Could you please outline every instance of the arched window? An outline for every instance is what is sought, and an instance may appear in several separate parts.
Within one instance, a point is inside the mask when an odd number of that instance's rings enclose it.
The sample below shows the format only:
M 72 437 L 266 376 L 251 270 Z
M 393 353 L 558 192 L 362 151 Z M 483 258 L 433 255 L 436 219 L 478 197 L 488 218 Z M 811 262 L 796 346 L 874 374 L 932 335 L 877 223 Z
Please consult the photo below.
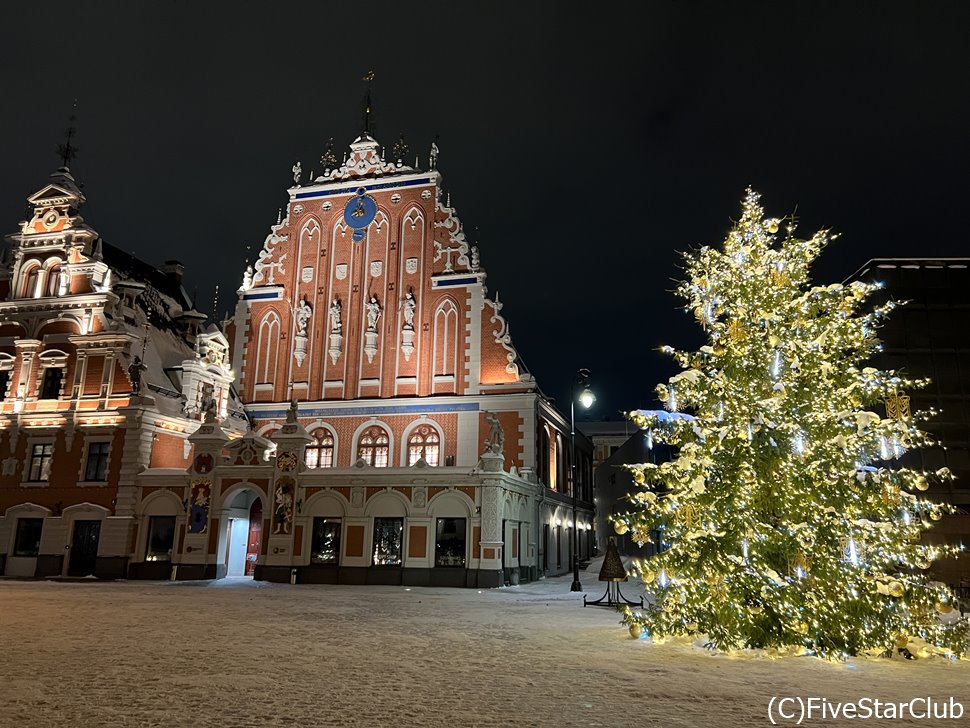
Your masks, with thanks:
M 414 465 L 419 458 L 423 458 L 431 467 L 439 465 L 440 447 L 440 438 L 436 430 L 428 425 L 419 425 L 410 435 L 408 439 L 408 466 Z
M 40 296 L 41 292 L 38 287 L 42 274 L 42 268 L 38 265 L 32 265 L 23 276 L 24 283 L 21 293 L 23 298 L 35 298 Z
M 434 318 L 433 342 L 434 354 L 434 375 L 439 376 L 456 375 L 458 344 L 458 309 L 452 301 L 446 299 L 437 308 Z
M 363 431 L 358 440 L 358 458 L 363 460 L 368 464 L 374 467 L 387 467 L 389 460 L 389 435 L 380 425 L 373 425 Z
M 306 447 L 305 454 L 306 464 L 308 468 L 326 468 L 333 467 L 334 463 L 334 438 L 331 432 L 325 428 L 319 428 L 312 431 L 313 442 Z

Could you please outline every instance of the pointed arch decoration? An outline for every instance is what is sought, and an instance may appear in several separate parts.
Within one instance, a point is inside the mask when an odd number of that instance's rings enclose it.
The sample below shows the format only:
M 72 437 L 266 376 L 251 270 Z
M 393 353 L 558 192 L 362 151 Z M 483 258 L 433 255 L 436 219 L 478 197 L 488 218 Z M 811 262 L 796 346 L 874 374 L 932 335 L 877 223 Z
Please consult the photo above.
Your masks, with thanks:
M 255 383 L 261 383 L 273 382 L 276 374 L 279 356 L 281 324 L 279 316 L 275 311 L 271 310 L 262 318 L 257 331 L 257 348 L 255 360 Z
M 458 340 L 459 318 L 457 305 L 450 299 L 445 299 L 436 308 L 433 320 L 433 347 L 434 377 L 455 376 L 457 371 L 458 351 L 459 351 Z

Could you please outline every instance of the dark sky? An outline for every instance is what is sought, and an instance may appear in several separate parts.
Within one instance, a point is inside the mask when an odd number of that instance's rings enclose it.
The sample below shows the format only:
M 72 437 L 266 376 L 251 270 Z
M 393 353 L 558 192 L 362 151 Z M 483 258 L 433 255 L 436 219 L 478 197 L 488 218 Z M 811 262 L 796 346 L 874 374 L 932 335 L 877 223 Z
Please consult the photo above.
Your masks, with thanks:
M 676 250 L 720 242 L 748 184 L 761 191 L 769 213 L 781 216 L 797 205 L 803 234 L 828 225 L 843 235 L 815 267 L 820 283 L 841 280 L 873 256 L 967 255 L 970 5 L 960 2 L 826 2 L 458 3 L 452 2 L 282 3 L 5 3 L 0 11 L 0 79 L 4 104 L 0 124 L 0 228 L 14 232 L 26 198 L 58 164 L 52 150 L 61 140 L 73 97 L 79 97 L 76 171 L 90 200 L 83 213 L 108 241 L 153 263 L 176 257 L 188 265 L 187 290 L 198 289 L 199 309 L 210 310 L 214 284 L 221 284 L 220 310 L 233 306 L 248 246 L 259 247 L 285 198 L 295 160 L 314 170 L 329 136 L 340 153 L 360 129 L 361 76 L 372 67 L 376 137 L 390 147 L 402 130 L 424 165 L 430 140 L 440 134 L 439 168 L 470 236 L 478 235 L 490 291 L 499 290 L 517 349 L 546 392 L 565 405 L 570 379 L 581 365 L 594 371 L 598 418 L 654 402 L 653 385 L 673 371 L 656 346 L 696 343 L 697 328 L 669 292 L 678 273 Z

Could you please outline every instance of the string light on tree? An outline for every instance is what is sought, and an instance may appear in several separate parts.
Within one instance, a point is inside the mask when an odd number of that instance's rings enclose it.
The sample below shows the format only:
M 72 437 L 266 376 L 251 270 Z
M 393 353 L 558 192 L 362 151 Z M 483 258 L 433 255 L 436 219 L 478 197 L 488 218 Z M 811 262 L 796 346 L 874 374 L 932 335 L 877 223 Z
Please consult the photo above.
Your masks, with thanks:
M 934 560 L 956 554 L 958 547 L 922 545 L 918 533 L 949 509 L 922 496 L 929 482 L 950 478 L 946 469 L 926 473 L 899 466 L 899 455 L 931 443 L 900 393 L 927 383 L 868 366 L 867 359 L 878 350 L 877 331 L 895 304 L 867 305 L 867 298 L 881 286 L 858 282 L 813 287 L 808 268 L 834 236 L 824 229 L 806 240 L 795 237 L 795 220 L 765 219 L 756 194 L 748 190 L 741 217 L 718 248 L 704 247 L 685 256 L 687 278 L 676 291 L 706 332 L 707 341 L 697 352 L 663 348 L 683 370 L 656 390 L 669 412 L 637 411 L 627 415 L 653 439 L 676 447 L 675 460 L 629 466 L 638 488 L 629 511 L 612 516 L 617 532 L 660 533 L 666 549 L 637 564 L 655 598 L 650 608 L 624 616 L 653 638 L 702 633 L 719 649 L 762 648 L 794 649 L 834 658 L 875 650 L 893 650 L 903 639 L 920 638 L 953 655 L 965 650 L 968 623 L 927 618 L 954 603 L 950 590 L 929 582 L 926 570 Z M 877 414 L 886 402 L 888 417 Z

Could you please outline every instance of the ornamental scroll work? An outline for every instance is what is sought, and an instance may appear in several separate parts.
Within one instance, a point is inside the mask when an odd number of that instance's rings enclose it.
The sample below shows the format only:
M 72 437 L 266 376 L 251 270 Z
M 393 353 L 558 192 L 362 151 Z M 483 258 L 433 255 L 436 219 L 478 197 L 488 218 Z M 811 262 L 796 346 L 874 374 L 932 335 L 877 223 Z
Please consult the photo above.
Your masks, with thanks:
M 898 420 L 911 418 L 910 396 L 903 394 L 894 393 L 886 398 L 885 402 L 887 418 Z

